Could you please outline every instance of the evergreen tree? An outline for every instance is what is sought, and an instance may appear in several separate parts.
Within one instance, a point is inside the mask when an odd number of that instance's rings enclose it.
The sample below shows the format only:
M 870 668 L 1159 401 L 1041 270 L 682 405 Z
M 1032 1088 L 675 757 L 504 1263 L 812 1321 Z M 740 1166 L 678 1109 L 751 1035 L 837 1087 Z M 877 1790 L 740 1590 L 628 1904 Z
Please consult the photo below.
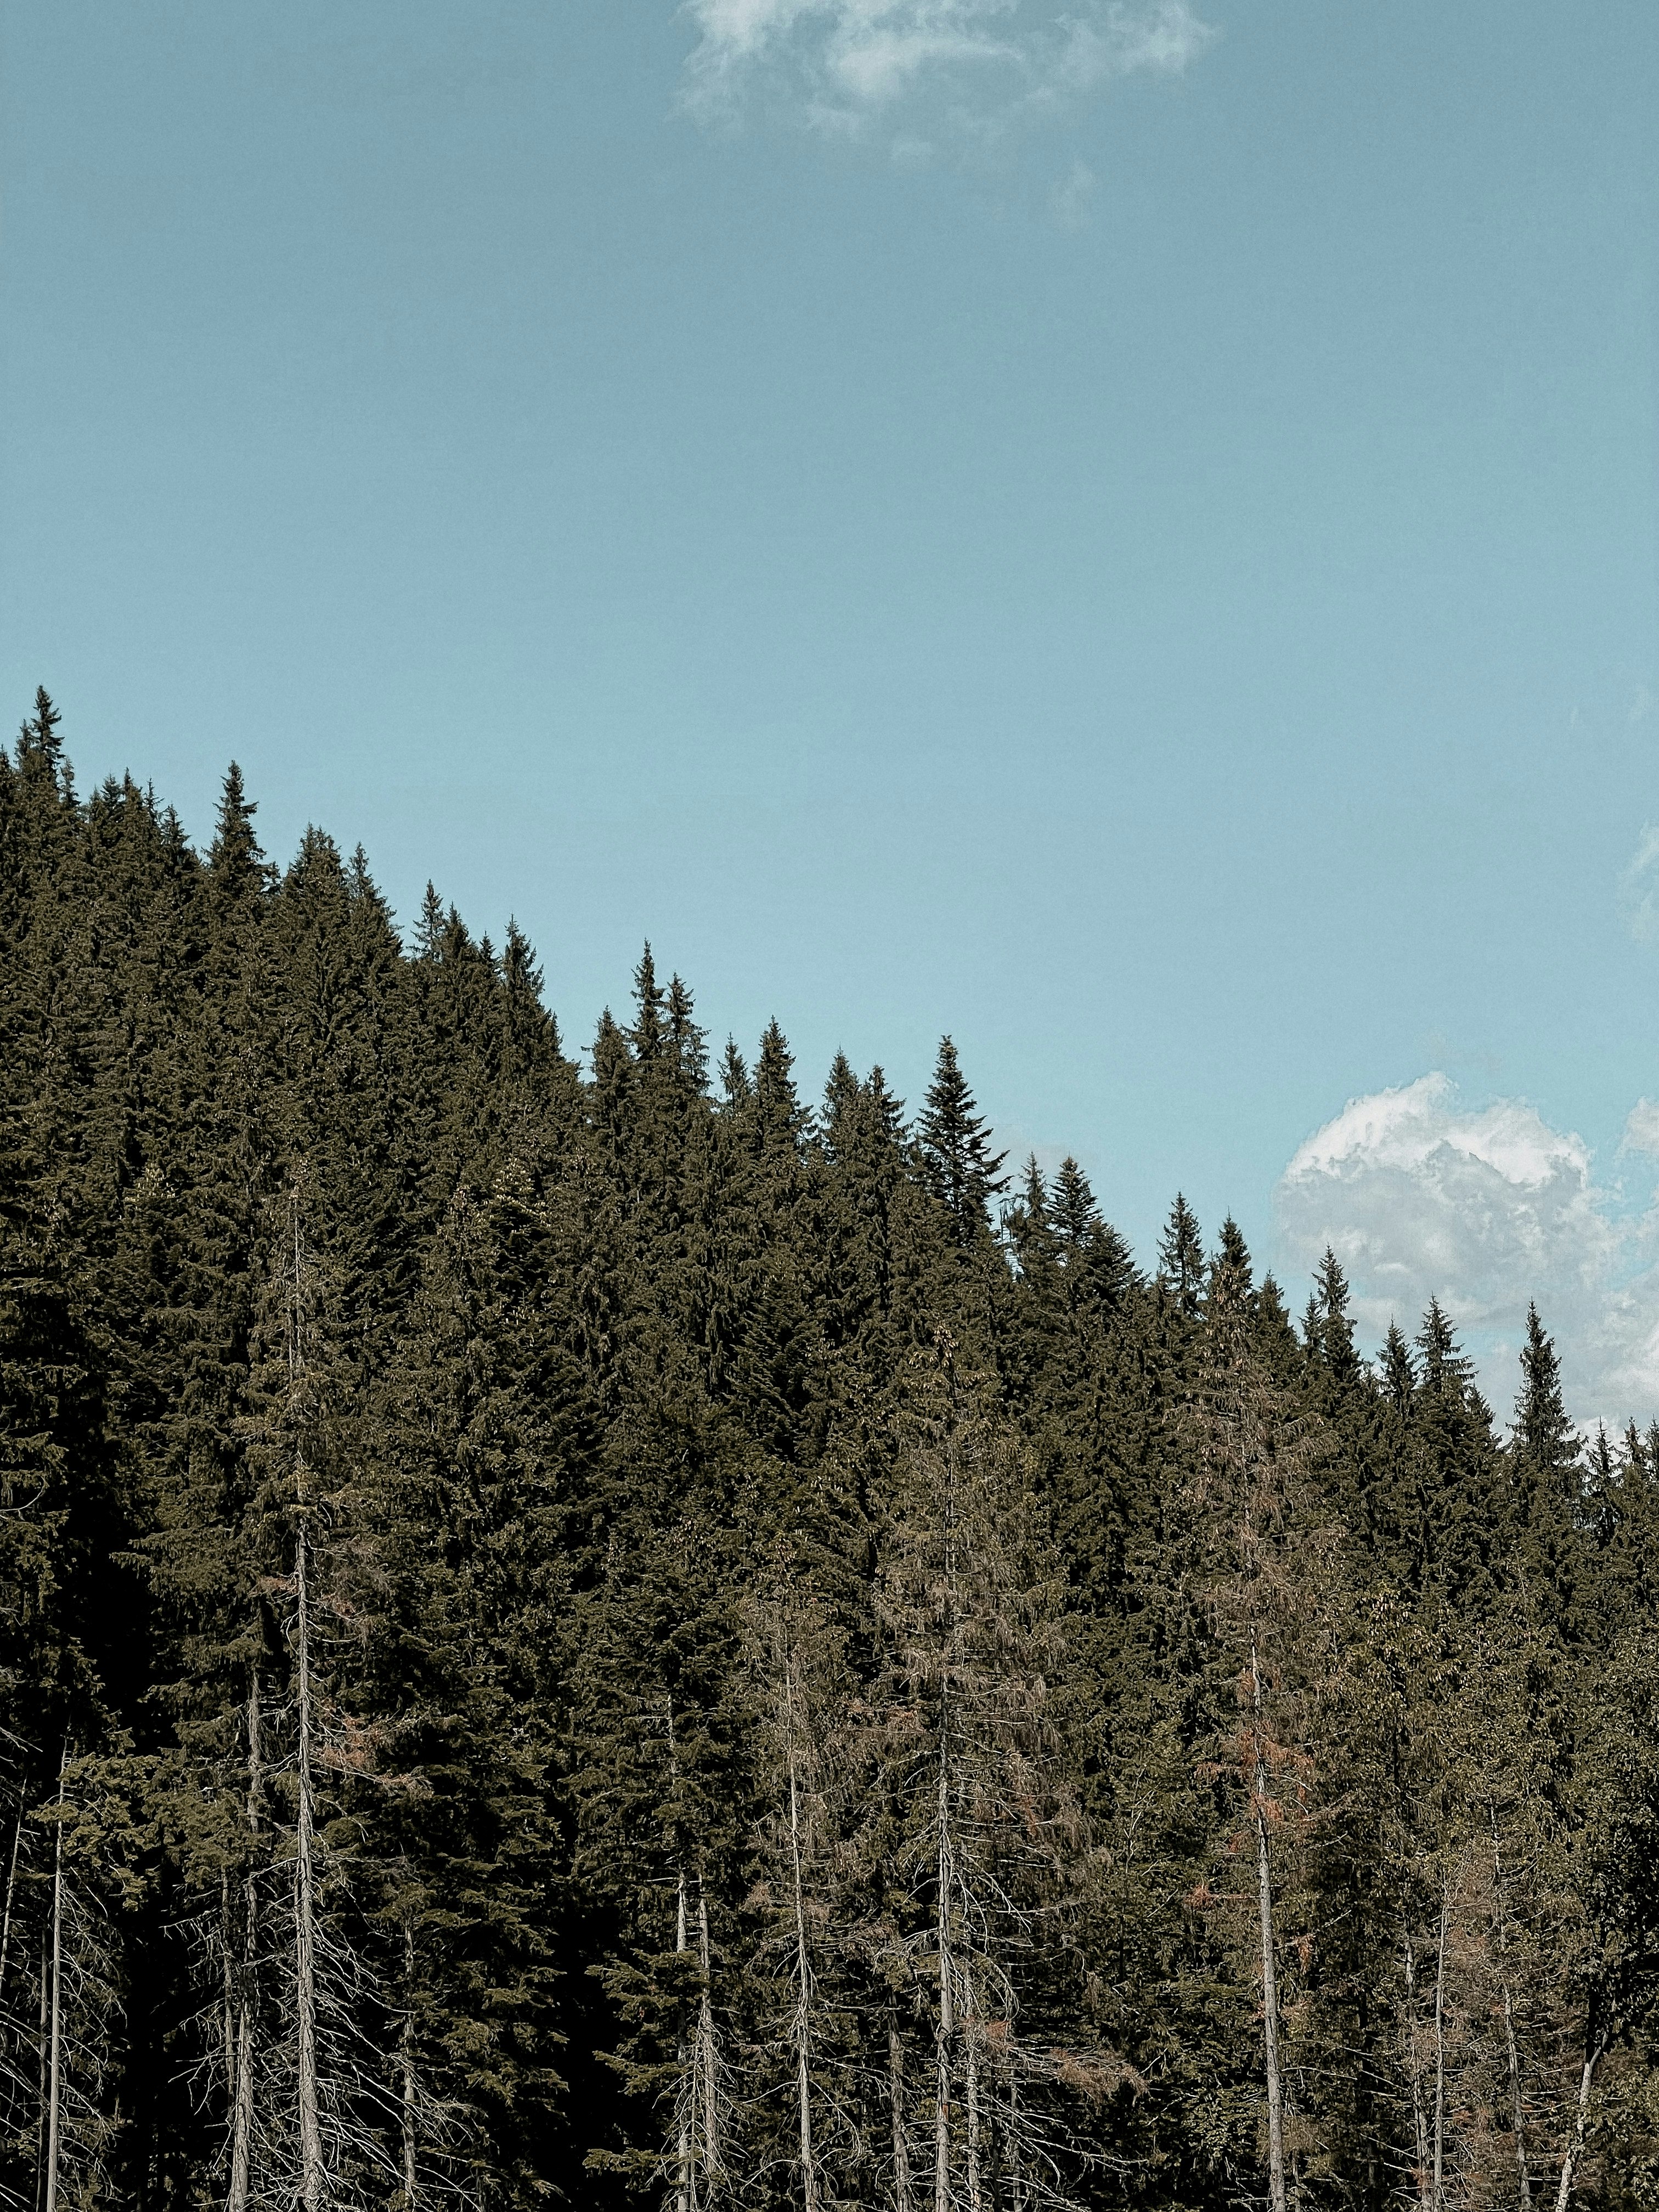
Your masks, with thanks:
M 642 954 L 626 1021 L 601 1017 L 585 1072 L 567 1056 L 523 932 L 491 945 L 429 887 L 405 945 L 367 863 L 313 827 L 279 871 L 234 766 L 205 851 L 131 777 L 79 795 L 44 690 L 0 773 L 0 2194 L 40 2211 L 252 2212 L 659 2200 L 682 2212 L 1267 2204 L 1639 2212 L 1652 2196 L 1659 2071 L 1659 1423 L 1577 1437 L 1556 1350 L 1532 1311 L 1507 1443 L 1441 1307 L 1362 1362 L 1343 1268 L 1323 1256 L 1300 1336 L 1230 1219 L 1209 1255 L 1179 1197 L 1146 1279 L 1073 1158 L 1006 1182 L 948 1037 L 915 1129 L 882 1075 L 836 1057 L 813 1114 L 780 1025 L 711 1072 L 691 991 Z
M 989 1133 L 961 1071 L 956 1048 L 948 1036 L 941 1040 L 933 1075 L 916 1128 L 919 1148 L 931 1190 L 948 1211 L 958 1244 L 967 1248 L 988 1228 L 989 1201 L 1007 1186 L 1000 1173 L 1006 1155 L 991 1152 Z
M 1182 1194 L 1177 1193 L 1158 1249 L 1160 1281 L 1165 1285 L 1177 1311 L 1188 1318 L 1196 1315 L 1203 1286 L 1205 1263 L 1198 1223 Z

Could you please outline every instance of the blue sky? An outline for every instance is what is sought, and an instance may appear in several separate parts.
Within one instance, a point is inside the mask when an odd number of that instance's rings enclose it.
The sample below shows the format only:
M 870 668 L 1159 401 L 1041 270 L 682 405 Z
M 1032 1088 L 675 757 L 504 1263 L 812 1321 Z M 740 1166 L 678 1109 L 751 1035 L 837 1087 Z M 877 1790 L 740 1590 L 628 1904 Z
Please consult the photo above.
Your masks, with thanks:
M 1403 0 L 1383 9 L 1291 0 L 296 0 L 283 8 L 14 0 L 0 14 L 0 678 L 20 719 L 37 680 L 55 691 L 83 781 L 130 766 L 204 832 L 226 760 L 241 760 L 278 858 L 313 818 L 369 855 L 404 917 L 429 874 L 482 930 L 520 918 L 574 1042 L 626 985 L 642 938 L 690 979 L 717 1038 L 781 1018 L 813 1089 L 838 1044 L 918 1098 L 943 1030 L 1012 1143 L 1076 1153 L 1144 1254 L 1177 1185 L 1212 1226 L 1228 1208 L 1295 1285 L 1327 1235 L 1351 1260 L 1370 1328 L 1437 1288 L 1466 1319 L 1507 1402 L 1505 1358 L 1529 1290 L 1568 1347 L 1581 1412 L 1659 1412 L 1659 1292 L 1644 1220 L 1659 1174 L 1654 1009 L 1659 978 L 1659 600 L 1655 328 L 1659 14 L 1648 1 Z

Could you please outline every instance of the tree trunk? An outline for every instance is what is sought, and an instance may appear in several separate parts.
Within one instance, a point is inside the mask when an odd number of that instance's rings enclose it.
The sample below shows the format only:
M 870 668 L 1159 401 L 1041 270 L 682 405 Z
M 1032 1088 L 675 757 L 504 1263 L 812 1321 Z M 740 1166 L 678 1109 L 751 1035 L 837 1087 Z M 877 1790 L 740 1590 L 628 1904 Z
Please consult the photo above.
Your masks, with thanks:
M 404 1971 L 405 2008 L 401 2039 L 402 2105 L 401 2115 L 402 2156 L 405 2212 L 411 2212 L 416 2196 L 416 2079 L 414 2046 L 414 2002 L 415 1939 L 412 1923 L 404 1924 Z
M 689 2071 L 686 2044 L 682 2033 L 676 2048 L 680 2085 L 678 2101 L 677 2153 L 677 2212 L 696 2212 L 696 2190 L 693 2161 L 692 2126 L 694 2100 L 693 2078 Z M 678 1875 L 676 1954 L 684 1954 L 689 1949 L 686 1877 L 683 1870 Z M 672 1714 L 670 1706 L 671 1749 L 672 1743 Z
M 911 2181 L 905 2108 L 902 2043 L 896 2026 L 889 2025 L 889 2093 L 891 2115 L 894 2176 L 893 2196 L 895 2212 L 911 2212 Z
M 1449 1899 L 1443 1888 L 1438 1932 L 1435 2002 L 1436 2080 L 1433 2124 L 1433 2171 L 1432 2199 L 1434 2212 L 1442 2212 L 1443 2179 L 1444 2081 L 1445 2059 L 1444 2026 L 1444 1981 L 1449 1911 Z
M 953 2032 L 954 1966 L 950 1925 L 950 1901 L 954 1881 L 951 1836 L 947 1736 L 942 1716 L 938 1807 L 939 1832 L 937 1863 L 937 1930 L 939 1991 L 936 2033 L 936 2081 L 934 2127 L 934 2212 L 950 2212 L 951 2063 Z
M 13 1917 L 16 1877 L 27 1797 L 27 1777 L 26 1771 L 20 1784 L 19 1810 L 9 1859 L 3 1917 L 0 1924 L 0 2009 L 3 2008 L 3 1994 L 9 1949 L 9 1940 Z
M 1504 1880 L 1495 1810 L 1489 1807 L 1492 1843 L 1498 1942 L 1502 1971 L 1501 1985 L 1512 2123 L 1517 2171 L 1519 2212 L 1531 2212 L 1532 2197 L 1525 2141 L 1523 2106 L 1511 1989 L 1509 1978 Z
M 49 1930 L 44 1939 L 41 1954 L 38 2042 L 38 2070 L 36 2168 L 35 2204 L 38 2208 L 44 2196 L 47 2137 L 48 2087 L 51 2059 L 50 2007 L 52 1984 L 51 1964 L 51 1938 Z
M 1586 2051 L 1583 2062 L 1573 2129 L 1564 2155 L 1555 2212 L 1566 2212 L 1586 2135 L 1589 2105 L 1595 2072 L 1605 2046 L 1605 2039 Z
M 312 1698 L 306 1524 L 301 1519 L 296 1547 L 299 1742 L 295 1876 L 297 2056 L 298 2059 L 298 2118 L 301 2162 L 301 2205 L 304 2212 L 320 2212 L 324 2184 L 319 2102 L 317 2033 L 314 1829 L 312 1768 Z
M 1263 1993 L 1264 2060 L 1267 2102 L 1270 2212 L 1285 2212 L 1285 2192 L 1282 2086 L 1279 2069 L 1277 2006 L 1276 1962 L 1269 1838 L 1267 1816 L 1267 1775 L 1263 1741 L 1263 1694 L 1255 1629 L 1250 1634 L 1250 1666 L 1254 1721 L 1254 1808 L 1256 1845 L 1260 1947 Z
M 793 1671 L 793 1654 L 787 1654 L 785 1663 L 785 1687 L 797 1990 L 794 2029 L 797 2069 L 799 2155 L 804 2212 L 818 2212 L 819 2193 L 813 2141 L 811 2089 L 811 2019 L 812 1978 L 805 1919 L 797 1747 L 795 1739 Z
M 252 2179 L 252 2142 L 254 2118 L 253 2052 L 253 1973 L 257 1947 L 258 1891 L 257 1859 L 262 1790 L 260 1685 L 257 1668 L 252 1676 L 247 1705 L 248 1774 L 247 1820 L 248 1867 L 244 1884 L 234 2045 L 230 2056 L 231 2160 L 226 2212 L 247 2212 Z
M 61 2145 L 63 2067 L 62 1969 L 64 1891 L 62 1796 L 67 1759 L 66 1743 L 59 1769 L 59 1816 L 55 1832 L 51 1954 L 50 2051 L 46 2156 L 44 2212 L 57 2212 Z
M 1428 2124 L 1423 2104 L 1421 2075 L 1417 2043 L 1418 2020 L 1414 1952 L 1409 1931 L 1404 1936 L 1407 2017 L 1405 2051 L 1411 2097 L 1415 2173 L 1421 2212 L 1429 2212 L 1431 2189 L 1431 2166 Z
M 981 2183 L 981 2124 L 977 2012 L 971 1979 L 964 1993 L 963 2039 L 967 2131 L 967 2157 L 966 2185 L 969 2212 L 984 2212 Z
M 1024 2203 L 1023 2164 L 1018 2095 L 1018 2071 L 1012 2062 L 1012 2050 L 1009 2083 L 1009 2212 L 1023 2212 Z
M 701 2094 L 702 2161 L 706 2200 L 712 2203 L 715 2179 L 722 2172 L 715 2041 L 711 1990 L 711 1960 L 707 1904 L 700 1875 L 698 1911 L 699 1948 L 702 1984 L 699 2005 L 697 2069 Z

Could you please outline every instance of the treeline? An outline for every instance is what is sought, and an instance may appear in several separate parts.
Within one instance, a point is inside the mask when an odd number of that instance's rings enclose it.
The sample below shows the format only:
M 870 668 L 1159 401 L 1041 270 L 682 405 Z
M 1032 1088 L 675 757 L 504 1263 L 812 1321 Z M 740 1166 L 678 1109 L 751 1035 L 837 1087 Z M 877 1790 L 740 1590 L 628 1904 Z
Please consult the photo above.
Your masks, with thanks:
M 640 962 L 628 1020 L 602 1018 L 583 1072 L 563 1045 L 521 935 L 492 946 L 430 892 L 407 947 L 366 867 L 313 830 L 285 872 L 266 862 L 234 768 L 205 854 L 131 781 L 77 796 L 44 693 L 0 775 L 0 2202 L 248 2212 L 550 2203 L 1006 2212 L 1063 2207 L 1649 2207 L 1659 2201 L 1657 1435 L 1579 1446 L 1547 1334 L 1532 1316 L 1512 1427 L 1501 1435 L 1441 1310 L 1362 1359 L 1331 1256 L 1298 1322 L 1227 1223 L 1208 1249 L 1180 1199 L 1149 1274 L 1106 1222 L 1079 1168 L 1006 1175 L 947 1039 L 919 1111 L 837 1058 L 820 1104 L 803 1100 L 781 1030 L 712 1062 L 686 987 Z

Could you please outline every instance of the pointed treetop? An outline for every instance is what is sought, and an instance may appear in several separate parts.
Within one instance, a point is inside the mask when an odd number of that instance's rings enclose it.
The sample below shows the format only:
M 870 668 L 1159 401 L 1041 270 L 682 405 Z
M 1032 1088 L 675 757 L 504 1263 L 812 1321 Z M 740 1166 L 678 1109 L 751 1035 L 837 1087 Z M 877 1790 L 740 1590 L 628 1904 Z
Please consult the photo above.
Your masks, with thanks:
M 1416 1385 L 1416 1378 L 1410 1346 L 1396 1322 L 1391 1320 L 1382 1349 L 1379 1368 L 1384 1392 L 1396 1411 L 1403 1414 L 1409 1411 Z
M 848 1116 L 855 1110 L 861 1088 L 844 1051 L 837 1050 L 833 1059 L 823 1096 L 823 1134 L 832 1153 L 836 1151 L 838 1131 L 844 1135 Z
M 801 1139 L 810 1118 L 799 1103 L 793 1078 L 793 1058 L 776 1018 L 772 1019 L 763 1035 L 754 1079 L 754 1092 L 761 1139 L 764 1146 L 793 1146 Z
M 33 715 L 23 722 L 19 732 L 17 752 L 19 765 L 27 765 L 32 759 L 55 773 L 62 753 L 62 741 L 57 733 L 61 717 L 44 686 L 37 687 Z
M 1230 1215 L 1223 1224 L 1218 1248 L 1210 1263 L 1204 1299 L 1206 1318 L 1214 1325 L 1238 1326 L 1251 1310 L 1252 1263 L 1248 1246 L 1234 1219 Z
M 1224 1221 L 1214 1265 L 1230 1269 L 1247 1290 L 1251 1285 L 1252 1261 L 1247 1243 L 1234 1218 L 1230 1214 Z
M 1436 1297 L 1431 1297 L 1416 1341 L 1423 1360 L 1422 1389 L 1437 1393 L 1446 1389 L 1457 1395 L 1465 1394 L 1472 1375 L 1471 1365 L 1462 1353 L 1449 1321 Z
M 746 1064 L 733 1039 L 728 1036 L 720 1066 L 720 1079 L 727 1106 L 735 1107 L 747 1101 L 751 1097 L 751 1086 Z
M 677 973 L 672 977 L 667 999 L 666 1024 L 669 1050 L 678 1070 L 691 1088 L 701 1093 L 707 1089 L 708 1071 L 706 1031 L 694 1022 L 694 1000 L 690 989 Z
M 647 939 L 634 975 L 634 993 L 637 1016 L 629 1036 L 636 1058 L 645 1063 L 663 1056 L 666 1045 L 665 997 L 656 981 L 652 949 Z
M 1561 1388 L 1559 1362 L 1553 1342 L 1544 1329 L 1534 1304 L 1529 1304 L 1521 1358 L 1522 1383 L 1515 1406 L 1514 1443 L 1518 1455 L 1541 1473 L 1562 1477 L 1579 1462 L 1579 1436 L 1566 1413 Z
M 883 1068 L 876 1063 L 863 1089 L 878 1127 L 887 1139 L 896 1145 L 902 1142 L 905 1134 L 904 1101 L 893 1094 L 888 1088 Z
M 1620 1471 L 1613 1447 L 1603 1422 L 1598 1422 L 1595 1435 L 1589 1448 L 1586 1462 L 1591 1495 L 1604 1497 L 1620 1487 Z
M 415 927 L 415 957 L 421 962 L 434 963 L 440 957 L 444 922 L 444 905 L 429 878 L 425 886 L 419 918 Z
M 510 995 L 516 999 L 532 999 L 539 1004 L 544 978 L 529 938 L 522 933 L 514 918 L 509 918 L 499 963 L 502 980 Z
M 1257 1297 L 1258 1316 L 1266 1334 L 1276 1337 L 1294 1337 L 1289 1312 L 1275 1278 L 1270 1271 L 1264 1277 Z
M 1353 1326 L 1349 1315 L 1350 1290 L 1347 1279 L 1332 1247 L 1328 1244 L 1316 1273 L 1314 1293 L 1310 1301 L 1305 1328 L 1310 1352 L 1320 1358 L 1338 1377 L 1348 1378 L 1357 1374 L 1359 1364 L 1353 1340 Z
M 1202 1301 L 1209 1358 L 1219 1367 L 1233 1366 L 1243 1358 L 1250 1340 L 1253 1310 L 1250 1256 L 1245 1241 L 1231 1216 L 1222 1227 L 1218 1249 L 1209 1266 Z
M 1203 1279 L 1205 1261 L 1197 1218 L 1178 1191 L 1158 1248 L 1160 1279 L 1174 1298 L 1179 1310 L 1190 1316 L 1197 1310 Z
M 591 1052 L 592 1074 L 596 1089 L 614 1102 L 618 1092 L 625 1093 L 631 1065 L 627 1034 L 619 1027 L 608 1006 L 600 1013 Z
M 965 1247 L 988 1222 L 989 1198 L 1007 1188 L 1000 1172 L 1007 1156 L 991 1152 L 988 1124 L 977 1113 L 976 1102 L 961 1071 L 954 1042 L 948 1036 L 941 1040 L 934 1073 L 916 1133 L 929 1185 L 951 1213 L 958 1243 Z
M 1332 1247 L 1328 1243 L 1316 1273 L 1316 1287 L 1321 1310 L 1328 1320 L 1346 1322 L 1350 1296 L 1348 1281 Z
M 252 824 L 258 804 L 247 798 L 240 764 L 231 762 L 223 781 L 215 836 L 209 850 L 209 866 L 215 889 L 232 900 L 252 895 L 266 887 L 270 874 Z
M 1057 1232 L 1072 1245 L 1079 1247 L 1089 1243 L 1103 1226 L 1089 1180 L 1073 1157 L 1066 1155 L 1056 1174 L 1051 1196 L 1051 1214 Z
M 1025 1163 L 1017 1198 L 1004 1213 L 1003 1231 L 1020 1274 L 1029 1281 L 1037 1280 L 1050 1269 L 1057 1255 L 1057 1241 L 1051 1224 L 1047 1186 L 1036 1155 L 1033 1152 Z

